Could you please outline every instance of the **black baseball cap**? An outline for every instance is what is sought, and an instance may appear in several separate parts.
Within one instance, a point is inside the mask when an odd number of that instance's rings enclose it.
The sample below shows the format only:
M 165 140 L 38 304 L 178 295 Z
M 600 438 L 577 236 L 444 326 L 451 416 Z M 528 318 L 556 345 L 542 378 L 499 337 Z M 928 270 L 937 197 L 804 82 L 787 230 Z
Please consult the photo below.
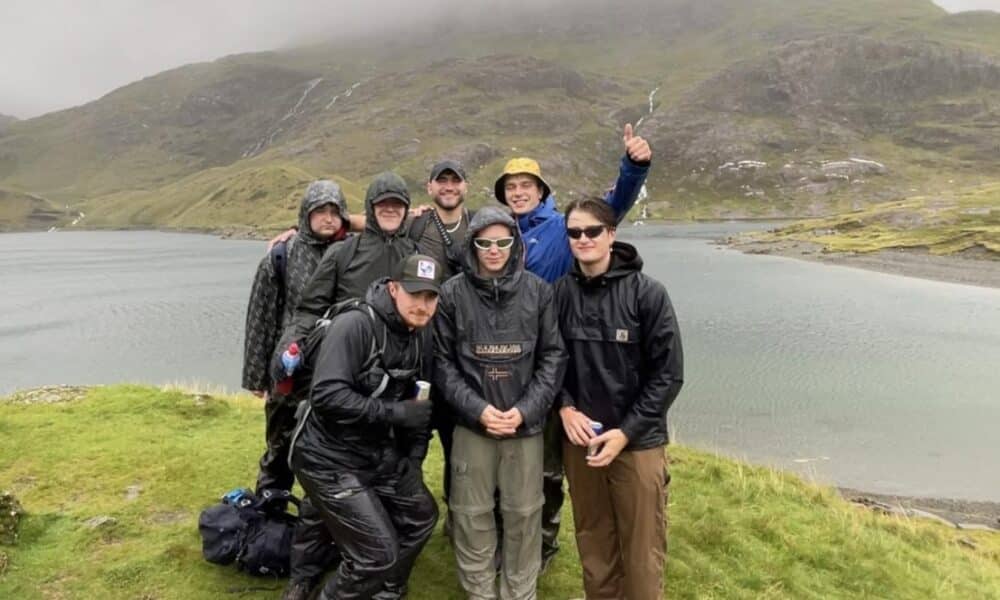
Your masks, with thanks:
M 424 291 L 431 291 L 436 294 L 440 293 L 440 287 L 443 277 L 443 270 L 440 264 L 433 258 L 426 255 L 414 254 L 399 262 L 390 279 L 397 282 L 410 294 Z
M 432 168 L 428 181 L 434 181 L 444 172 L 450 170 L 460 177 L 463 181 L 467 181 L 467 177 L 463 165 L 457 161 L 453 160 L 444 160 L 435 164 Z

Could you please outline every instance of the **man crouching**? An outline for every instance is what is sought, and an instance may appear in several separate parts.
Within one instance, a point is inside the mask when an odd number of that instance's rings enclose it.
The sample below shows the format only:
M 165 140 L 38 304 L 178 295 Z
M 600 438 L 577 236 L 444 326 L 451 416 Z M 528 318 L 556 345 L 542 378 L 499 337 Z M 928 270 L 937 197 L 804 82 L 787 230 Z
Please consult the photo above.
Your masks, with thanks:
M 318 514 L 296 532 L 297 542 L 305 537 L 313 546 L 332 541 L 342 554 L 342 561 L 319 595 L 320 600 L 355 598 L 402 598 L 414 561 L 430 536 L 437 520 L 437 506 L 423 481 L 421 468 L 430 435 L 431 402 L 415 399 L 415 382 L 421 369 L 423 353 L 420 330 L 428 324 L 436 311 L 442 268 L 433 258 L 414 254 L 398 263 L 391 278 L 376 280 L 368 289 L 364 302 L 336 316 L 328 327 L 317 355 L 308 412 L 301 421 L 292 452 L 292 468 Z M 289 587 L 300 586 L 304 596 L 317 581 L 291 582 Z

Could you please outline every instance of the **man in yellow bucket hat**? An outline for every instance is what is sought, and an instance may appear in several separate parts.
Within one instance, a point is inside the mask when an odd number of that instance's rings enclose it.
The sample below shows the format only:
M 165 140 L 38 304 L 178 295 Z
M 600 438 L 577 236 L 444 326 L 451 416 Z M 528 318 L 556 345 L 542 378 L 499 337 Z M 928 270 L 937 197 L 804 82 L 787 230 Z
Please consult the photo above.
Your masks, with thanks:
M 508 161 L 494 188 L 496 199 L 511 208 L 524 242 L 526 269 L 552 284 L 571 270 L 573 263 L 564 216 L 557 209 L 551 188 L 543 177 L 539 163 L 532 158 L 518 157 Z M 563 503 L 562 430 L 560 419 L 550 418 L 545 431 L 545 477 L 544 486 L 545 504 L 543 510 L 543 571 L 558 550 L 559 515 Z M 619 173 L 614 187 L 605 195 L 604 200 L 612 209 L 619 223 L 634 205 L 647 176 L 653 152 L 645 139 L 635 134 L 631 124 L 625 124 L 622 138 L 625 153 L 620 162 Z

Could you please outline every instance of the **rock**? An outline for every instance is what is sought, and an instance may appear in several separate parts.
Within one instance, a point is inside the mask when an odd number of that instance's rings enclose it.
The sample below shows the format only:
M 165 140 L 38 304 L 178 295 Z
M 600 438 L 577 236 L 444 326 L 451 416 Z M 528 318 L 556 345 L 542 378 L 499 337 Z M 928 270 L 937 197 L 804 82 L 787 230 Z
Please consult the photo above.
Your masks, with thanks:
M 18 540 L 18 530 L 23 509 L 16 497 L 10 491 L 5 491 L 0 494 L 0 544 L 11 545 L 16 544 Z
M 960 523 L 956 525 L 958 529 L 965 530 L 996 532 L 999 530 L 996 527 L 989 525 L 974 523 Z
M 83 523 L 90 529 L 95 529 L 113 526 L 113 525 L 117 524 L 117 519 L 106 515 L 104 516 L 100 516 L 92 517 Z
M 5 402 L 15 404 L 49 404 L 74 401 L 82 399 L 87 393 L 87 388 L 79 386 L 59 385 L 48 386 L 27 390 L 17 392 L 6 398 L 0 399 L 0 402 Z
M 962 537 L 957 540 L 958 544 L 974 550 L 978 549 L 978 545 L 974 541 L 967 537 Z
M 138 499 L 143 489 L 141 485 L 131 485 L 126 488 L 125 501 L 133 501 Z

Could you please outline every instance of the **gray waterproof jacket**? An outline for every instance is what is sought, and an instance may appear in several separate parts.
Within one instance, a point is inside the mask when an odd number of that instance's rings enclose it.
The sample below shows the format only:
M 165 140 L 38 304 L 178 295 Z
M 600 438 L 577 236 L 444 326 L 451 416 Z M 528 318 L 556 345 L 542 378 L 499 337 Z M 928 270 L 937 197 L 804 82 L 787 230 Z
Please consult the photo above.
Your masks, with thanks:
M 360 235 L 335 244 L 327 250 L 303 292 L 293 315 L 284 332 L 272 358 L 272 369 L 280 373 L 280 354 L 293 342 L 302 342 L 317 322 L 333 304 L 352 298 L 363 299 L 370 283 L 390 275 L 394 266 L 401 260 L 417 252 L 417 244 L 407 237 L 405 226 L 390 234 L 381 230 L 374 214 L 373 200 L 383 194 L 391 193 L 400 196 L 409 207 L 409 194 L 403 179 L 396 174 L 387 172 L 377 176 L 368 188 L 365 201 L 366 228 Z
M 461 424 L 487 436 L 478 418 L 489 404 L 503 411 L 518 407 L 525 421 L 515 435 L 522 437 L 540 434 L 548 412 L 561 386 L 567 358 L 554 307 L 552 288 L 539 277 L 525 270 L 523 263 L 523 244 L 515 221 L 498 207 L 486 207 L 477 212 L 470 225 L 465 250 L 463 272 L 451 278 L 443 285 L 434 322 L 434 382 Z M 490 225 L 499 223 L 510 227 L 515 238 L 505 272 L 497 278 L 484 278 L 478 275 L 478 264 L 473 243 L 477 233 Z
M 301 203 L 298 218 L 298 232 L 284 244 L 284 259 L 283 278 L 276 268 L 276 249 L 269 252 L 259 263 L 253 283 L 246 316 L 242 386 L 251 391 L 268 390 L 273 386 L 268 371 L 268 366 L 285 324 L 288 323 L 306 285 L 328 247 L 333 243 L 346 238 L 348 225 L 347 204 L 339 186 L 330 180 L 315 181 L 308 187 Z M 337 206 L 343 221 L 342 228 L 330 240 L 316 237 L 310 226 L 310 212 L 329 204 Z

